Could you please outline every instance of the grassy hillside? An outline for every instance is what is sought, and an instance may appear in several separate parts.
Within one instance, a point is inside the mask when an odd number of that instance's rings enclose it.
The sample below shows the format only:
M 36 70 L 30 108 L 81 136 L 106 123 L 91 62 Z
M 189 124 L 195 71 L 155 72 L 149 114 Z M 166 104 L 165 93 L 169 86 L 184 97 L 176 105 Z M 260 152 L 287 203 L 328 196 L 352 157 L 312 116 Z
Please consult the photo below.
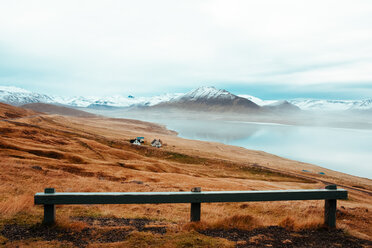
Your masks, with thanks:
M 108 247 L 225 247 L 257 245 L 267 242 L 298 242 L 295 236 L 312 237 L 331 236 L 352 244 L 364 242 L 350 236 L 345 236 L 344 231 L 359 238 L 371 239 L 372 233 L 371 195 L 372 181 L 322 169 L 327 175 L 300 174 L 302 170 L 320 170 L 316 166 L 285 159 L 262 152 L 214 143 L 180 139 L 175 133 L 155 124 L 132 120 L 99 118 L 85 118 L 39 115 L 27 110 L 0 105 L 0 113 L 12 113 L 22 118 L 10 121 L 0 121 L 0 213 L 0 244 L 9 247 L 21 246 L 30 247 L 71 246 Z M 224 203 L 202 204 L 202 223 L 188 224 L 190 204 L 62 206 L 57 207 L 57 226 L 50 228 L 40 225 L 43 212 L 42 207 L 33 205 L 33 195 L 47 187 L 53 187 L 59 192 L 106 192 L 188 191 L 193 187 L 200 187 L 204 190 L 259 190 L 324 188 L 324 182 L 343 184 L 350 188 L 350 200 L 339 201 L 338 226 L 342 231 L 325 231 L 321 229 L 324 201 L 310 201 L 255 203 Z M 130 144 L 128 139 L 143 135 L 146 141 L 144 146 L 139 147 Z M 164 146 L 159 150 L 148 145 L 156 137 L 164 141 Z M 262 228 L 264 234 L 256 233 L 252 228 Z M 272 225 L 285 227 L 287 229 L 269 229 Z M 271 237 L 270 233 L 280 232 L 283 236 Z M 237 235 L 230 234 L 238 227 Z
M 83 111 L 67 107 L 55 105 L 54 104 L 38 103 L 32 103 L 28 104 L 22 105 L 23 108 L 28 109 L 35 111 L 40 112 L 51 114 L 55 114 L 67 116 L 86 117 L 95 117 L 96 115 Z
M 0 120 L 3 119 L 12 119 L 17 118 L 34 115 L 36 114 L 35 112 L 31 110 L 27 110 L 22 108 L 16 107 L 3 103 L 0 102 Z

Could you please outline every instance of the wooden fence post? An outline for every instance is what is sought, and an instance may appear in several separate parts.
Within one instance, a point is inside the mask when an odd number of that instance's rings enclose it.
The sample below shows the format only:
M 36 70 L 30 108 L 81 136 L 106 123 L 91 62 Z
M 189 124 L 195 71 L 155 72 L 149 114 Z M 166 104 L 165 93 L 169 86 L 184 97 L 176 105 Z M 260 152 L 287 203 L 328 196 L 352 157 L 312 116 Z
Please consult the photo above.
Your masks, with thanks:
M 47 225 L 51 225 L 55 223 L 55 205 L 53 204 L 45 204 L 44 207 L 44 216 L 43 223 Z M 55 189 L 53 188 L 45 188 L 44 193 L 47 194 L 51 194 L 55 193 Z
M 335 199 L 326 199 L 325 202 L 324 222 L 324 224 L 330 228 L 335 228 L 336 226 L 336 216 L 337 200 Z M 324 188 L 327 189 L 337 189 L 337 185 L 328 185 Z
M 195 222 L 200 221 L 201 209 L 201 203 L 199 202 L 193 202 L 195 203 L 191 203 L 190 222 Z M 199 187 L 195 187 L 194 189 L 193 187 L 191 191 L 197 193 L 201 192 L 201 188 Z

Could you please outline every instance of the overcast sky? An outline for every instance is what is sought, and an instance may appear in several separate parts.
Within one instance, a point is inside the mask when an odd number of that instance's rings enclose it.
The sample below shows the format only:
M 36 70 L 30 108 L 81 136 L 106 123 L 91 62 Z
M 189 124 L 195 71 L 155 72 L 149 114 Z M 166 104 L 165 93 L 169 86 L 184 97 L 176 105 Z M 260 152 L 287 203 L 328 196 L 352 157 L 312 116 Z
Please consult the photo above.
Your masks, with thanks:
M 105 0 L 37 1 L 1 0 L 0 5 L 0 85 L 15 86 L 38 92 L 61 95 L 95 95 L 130 94 L 147 96 L 170 92 L 184 92 L 203 85 L 223 88 L 237 94 L 250 94 L 264 99 L 305 97 L 318 98 L 361 99 L 372 98 L 372 0 L 303 1 L 299 0 L 215 1 L 202 0 L 112 1 Z

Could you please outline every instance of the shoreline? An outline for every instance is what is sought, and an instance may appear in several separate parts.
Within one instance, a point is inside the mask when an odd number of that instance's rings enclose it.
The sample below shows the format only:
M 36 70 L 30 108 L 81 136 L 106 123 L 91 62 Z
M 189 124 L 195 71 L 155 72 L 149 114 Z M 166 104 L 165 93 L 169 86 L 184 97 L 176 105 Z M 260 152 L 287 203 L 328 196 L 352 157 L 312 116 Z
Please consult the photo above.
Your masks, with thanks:
M 306 157 L 302 159 L 298 157 L 296 158 L 289 154 L 288 155 L 265 150 L 261 149 L 256 149 L 242 145 L 239 145 L 231 143 L 226 143 L 220 140 L 207 139 L 202 137 L 197 138 L 195 137 L 190 137 L 186 135 L 181 135 L 181 132 L 175 128 L 169 127 L 169 124 L 159 123 L 149 121 L 149 123 L 154 123 L 163 126 L 167 129 L 177 133 L 177 136 L 181 138 L 194 140 L 196 141 L 215 142 L 220 143 L 224 145 L 230 145 L 243 148 L 254 151 L 263 152 L 284 158 L 285 159 L 293 160 L 302 163 L 308 163 L 316 166 L 321 169 L 317 172 L 307 172 L 313 174 L 318 174 L 324 170 L 330 170 L 335 172 L 347 174 L 353 176 L 367 179 L 372 180 L 372 178 L 368 177 L 364 177 L 360 175 L 345 171 L 339 170 L 332 168 L 333 166 L 328 167 L 319 165 L 315 162 L 310 160 L 306 160 Z M 315 126 L 308 126 L 296 125 L 273 123 L 256 122 L 234 121 L 223 121 L 229 123 L 255 124 L 253 125 L 276 126 L 290 127 L 309 128 L 320 128 Z M 354 132 L 363 132 L 367 130 L 362 129 L 352 129 L 332 127 L 320 127 L 325 130 L 329 128 L 333 130 L 349 131 Z M 368 131 L 372 132 L 372 130 L 368 130 Z

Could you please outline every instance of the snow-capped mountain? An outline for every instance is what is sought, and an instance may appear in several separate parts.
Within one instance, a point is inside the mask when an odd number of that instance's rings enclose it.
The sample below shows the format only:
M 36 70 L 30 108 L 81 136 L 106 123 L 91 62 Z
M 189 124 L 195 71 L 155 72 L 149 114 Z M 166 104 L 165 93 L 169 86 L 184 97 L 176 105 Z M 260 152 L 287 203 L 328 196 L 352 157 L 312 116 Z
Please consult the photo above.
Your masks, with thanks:
M 229 92 L 225 90 L 221 89 L 216 89 L 215 87 L 211 86 L 204 86 L 193 90 L 183 95 L 176 99 L 174 100 L 179 101 L 184 101 L 182 100 L 192 101 L 196 101 L 212 99 L 223 99 L 232 100 L 237 98 L 237 96 L 232 94 Z
M 158 104 L 162 102 L 167 102 L 172 100 L 184 94 L 177 93 L 173 93 L 175 94 L 166 94 L 157 96 L 149 97 L 134 97 L 130 95 L 130 96 L 126 97 L 118 95 L 114 96 L 100 98 L 94 101 L 90 102 L 90 103 L 87 107 L 107 106 L 108 107 L 120 107 L 141 106 L 152 106 Z
M 76 107 L 87 107 L 94 102 L 99 100 L 101 98 L 97 97 L 84 97 L 80 96 L 76 97 L 71 97 L 57 96 L 53 96 L 53 98 L 55 102 L 60 104 L 65 105 Z
M 162 102 L 169 101 L 182 95 L 182 93 L 166 94 L 157 96 L 149 97 L 143 97 L 123 96 L 119 95 L 104 97 L 96 97 L 92 96 L 88 97 L 79 96 L 75 97 L 53 96 L 31 92 L 17 87 L 0 86 L 0 102 L 4 102 L 13 105 L 20 105 L 32 103 L 51 103 L 71 106 L 74 107 L 105 106 L 110 107 L 126 107 L 138 105 L 143 106 L 152 106 Z
M 306 99 L 294 99 L 288 100 L 286 102 L 296 106 L 303 110 L 322 111 L 335 111 L 356 110 L 363 110 L 372 109 L 372 99 L 362 100 L 328 100 Z M 238 96 L 246 98 L 250 100 L 258 105 L 263 106 L 273 106 L 285 103 L 285 100 L 263 100 L 259 98 L 249 95 L 238 95 Z
M 355 108 L 358 109 L 372 109 L 372 99 L 366 99 L 368 100 L 363 100 L 355 103 L 352 108 L 355 109 Z
M 262 106 L 263 108 L 268 109 L 274 111 L 279 111 L 284 112 L 282 111 L 289 112 L 296 112 L 301 110 L 299 107 L 293 104 L 292 104 L 285 100 L 279 100 L 277 101 L 266 101 L 266 104 Z
M 55 102 L 66 105 L 77 107 L 95 107 L 99 106 L 114 107 L 128 107 L 136 105 L 145 106 L 152 106 L 161 102 L 169 101 L 181 95 L 183 95 L 178 93 L 173 94 L 166 94 L 157 96 L 149 97 L 134 97 L 130 95 L 126 97 L 126 96 L 117 95 L 113 96 L 103 97 L 54 97 Z
M 256 97 L 249 95 L 239 95 L 237 96 L 245 98 L 255 103 L 260 106 L 263 106 L 275 103 L 278 101 L 276 100 L 263 100 L 257 97 Z
M 55 101 L 49 96 L 44 94 L 34 93 L 21 88 L 5 86 L 0 86 L 0 102 L 4 102 L 13 105 L 20 105 L 30 103 L 37 103 L 41 102 L 48 103 L 52 103 Z
M 197 104 L 227 106 L 247 106 L 258 109 L 260 106 L 269 109 L 278 109 L 278 106 L 283 107 L 288 107 L 292 104 L 303 110 L 323 111 L 372 110 L 372 99 L 360 100 L 327 100 L 305 99 L 293 99 L 286 102 L 282 100 L 265 100 L 249 95 L 235 95 L 225 90 L 212 87 L 200 87 L 185 94 L 182 93 L 168 94 L 150 97 L 135 97 L 130 95 L 126 96 L 118 95 L 103 97 L 86 97 L 80 96 L 74 97 L 52 96 L 33 92 L 16 87 L 8 86 L 0 86 L 0 102 L 4 102 L 13 105 L 21 105 L 31 103 L 49 103 L 65 105 L 75 107 L 121 107 L 142 106 L 173 105 L 187 102 Z
M 222 89 L 217 89 L 214 87 L 208 87 L 204 86 L 193 90 L 170 101 L 159 104 L 153 107 L 164 108 L 169 107 L 174 108 L 178 108 L 191 110 L 216 111 L 234 111 L 232 112 L 241 111 L 255 111 L 261 109 L 258 105 L 251 101 L 245 98 L 240 97 Z
M 323 111 L 335 111 L 356 110 L 361 110 L 372 109 L 372 99 L 366 100 L 326 100 L 306 99 L 292 99 L 294 100 L 289 100 L 287 101 L 295 105 L 304 110 Z

